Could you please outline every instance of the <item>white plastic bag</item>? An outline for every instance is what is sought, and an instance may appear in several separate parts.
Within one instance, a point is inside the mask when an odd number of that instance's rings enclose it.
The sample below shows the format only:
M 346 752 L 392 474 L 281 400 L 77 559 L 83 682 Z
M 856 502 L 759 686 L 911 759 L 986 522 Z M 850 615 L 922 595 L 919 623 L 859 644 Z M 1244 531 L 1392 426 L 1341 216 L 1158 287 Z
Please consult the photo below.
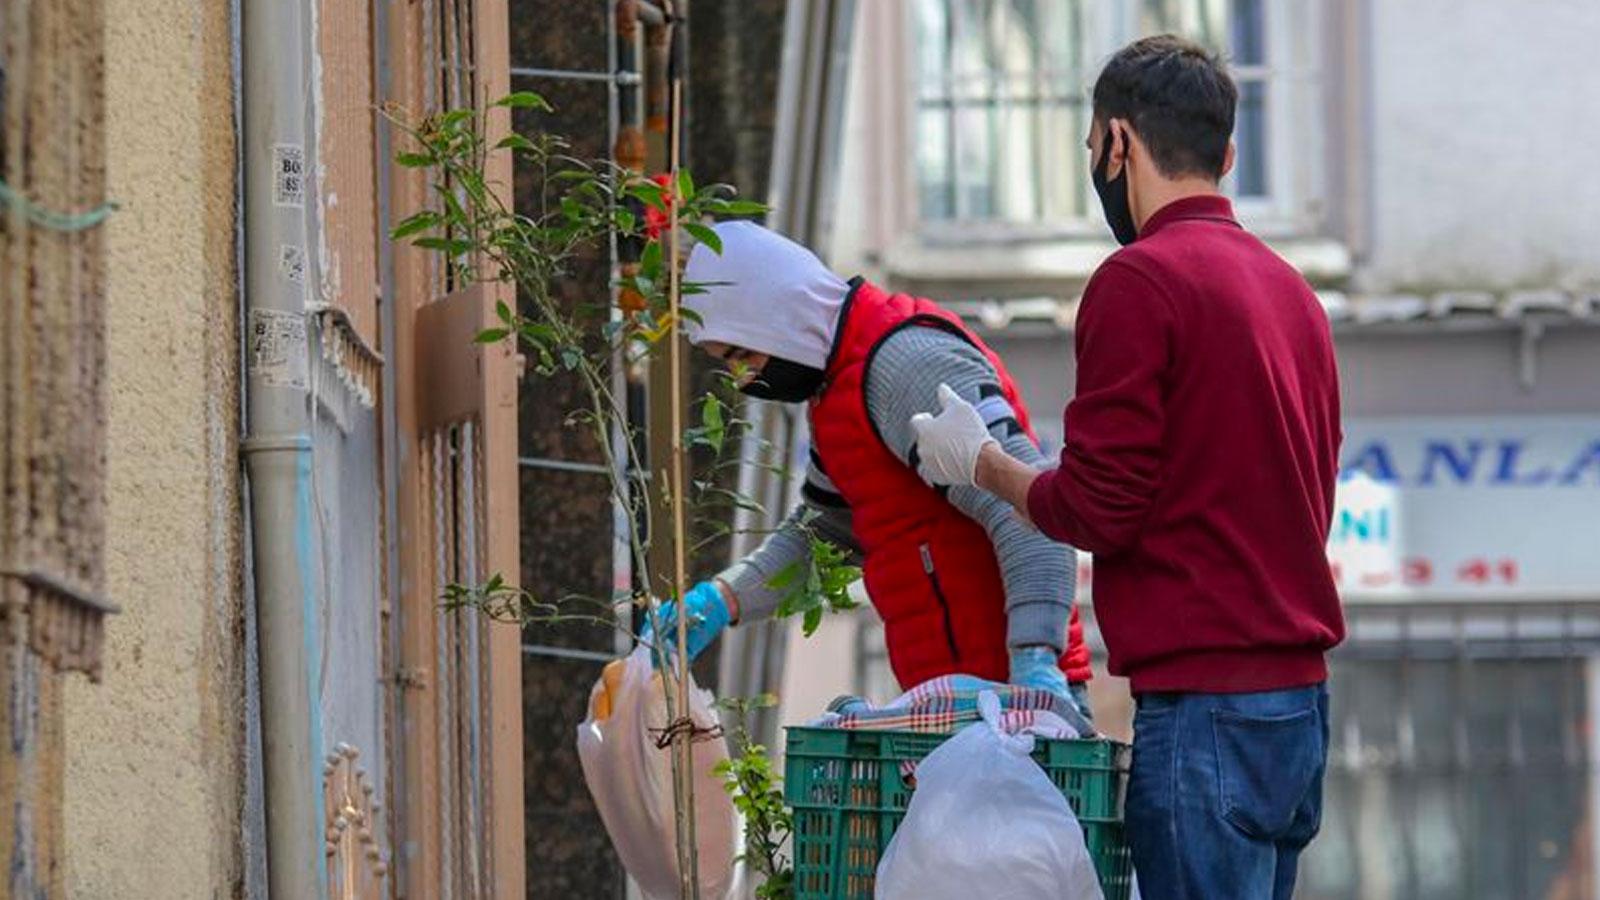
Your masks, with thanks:
M 657 737 L 669 722 L 660 676 L 652 670 L 649 648 L 641 646 L 623 661 L 621 675 L 608 687 L 604 676 L 592 690 L 588 718 L 578 727 L 578 749 L 585 779 L 621 861 L 647 898 L 664 900 L 679 896 L 679 875 L 675 840 L 671 748 L 657 748 Z M 739 825 L 735 808 L 711 768 L 729 757 L 725 741 L 720 737 L 693 744 L 696 839 L 701 897 L 724 898 L 732 884 Z M 698 726 L 712 729 L 717 723 L 710 694 L 690 684 L 690 714 Z
M 916 768 L 916 787 L 903 820 L 879 863 L 875 895 L 878 900 L 1025 900 L 1104 900 L 1081 828 L 1063 796 L 1029 755 L 1035 742 L 1031 735 L 1006 735 L 999 730 L 999 700 L 992 692 L 984 692 L 978 699 L 984 721 L 969 726 L 928 755 Z

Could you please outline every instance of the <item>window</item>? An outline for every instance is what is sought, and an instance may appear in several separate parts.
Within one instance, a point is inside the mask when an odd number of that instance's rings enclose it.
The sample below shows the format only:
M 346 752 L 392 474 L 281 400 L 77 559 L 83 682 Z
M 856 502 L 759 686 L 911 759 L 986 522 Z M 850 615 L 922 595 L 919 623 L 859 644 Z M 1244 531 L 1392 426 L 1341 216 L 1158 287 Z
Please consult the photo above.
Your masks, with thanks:
M 1119 47 L 1140 36 L 1168 32 L 1186 35 L 1228 58 L 1241 92 L 1235 130 L 1237 165 L 1224 185 L 1253 226 L 1302 231 L 1318 210 L 1313 191 L 1320 137 L 1314 9 L 1312 0 L 1126 0 L 1102 5 L 1068 0 L 914 0 L 916 196 L 923 222 L 1002 223 L 1015 229 L 1100 235 L 1099 207 L 1091 192 L 1085 139 L 1092 114 L 1089 94 L 1101 64 Z
M 1375 896 L 1444 900 L 1508 897 L 1594 897 L 1593 816 L 1597 809 L 1592 721 L 1600 675 L 1600 609 L 1592 603 L 1518 603 L 1500 606 L 1439 604 L 1414 608 L 1347 605 L 1350 640 L 1334 653 L 1330 667 L 1331 741 L 1321 833 L 1304 858 L 1296 896 L 1313 900 L 1347 900 Z
M 1171 32 L 1185 35 L 1215 51 L 1225 54 L 1231 65 L 1240 91 L 1235 126 L 1237 151 L 1232 190 L 1240 199 L 1267 196 L 1265 132 L 1267 81 L 1264 28 L 1265 0 L 1145 0 L 1139 5 L 1139 34 Z
M 1082 142 L 1090 121 L 1083 74 L 1089 46 L 1081 3 L 1020 0 L 920 0 L 915 4 L 917 87 L 915 142 L 917 148 L 918 194 L 923 219 L 1058 222 L 1084 219 L 1089 215 L 1087 154 Z

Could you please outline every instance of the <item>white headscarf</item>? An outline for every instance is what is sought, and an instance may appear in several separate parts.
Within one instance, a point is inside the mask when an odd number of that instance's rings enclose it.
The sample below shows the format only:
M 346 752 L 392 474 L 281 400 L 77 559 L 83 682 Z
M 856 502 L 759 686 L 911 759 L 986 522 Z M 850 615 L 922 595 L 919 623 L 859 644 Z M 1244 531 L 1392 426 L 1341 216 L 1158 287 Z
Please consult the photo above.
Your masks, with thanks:
M 839 313 L 849 290 L 848 284 L 832 272 L 807 248 L 749 221 L 726 221 L 713 226 L 723 245 L 721 255 L 702 243 L 692 249 L 684 272 L 685 281 L 707 283 L 704 293 L 684 296 L 683 305 L 700 316 L 702 323 L 686 320 L 685 329 L 692 344 L 716 341 L 820 369 L 825 367 Z

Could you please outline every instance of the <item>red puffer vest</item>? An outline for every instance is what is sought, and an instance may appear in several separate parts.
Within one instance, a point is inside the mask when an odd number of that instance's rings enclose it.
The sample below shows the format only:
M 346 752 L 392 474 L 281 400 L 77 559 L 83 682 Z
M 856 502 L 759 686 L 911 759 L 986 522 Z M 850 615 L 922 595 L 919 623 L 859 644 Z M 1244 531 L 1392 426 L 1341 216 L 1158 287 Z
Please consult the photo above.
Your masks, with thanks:
M 907 689 L 937 676 L 961 672 L 1000 682 L 1007 681 L 1009 666 L 1004 586 L 996 557 L 986 531 L 951 504 L 888 449 L 866 411 L 865 372 L 880 344 L 895 331 L 908 326 L 938 327 L 958 335 L 983 352 L 997 371 L 1002 391 L 1027 435 L 1037 443 L 1016 386 L 998 357 L 954 315 L 925 300 L 901 294 L 891 295 L 857 278 L 842 311 L 826 367 L 826 383 L 809 408 L 813 446 L 825 472 L 851 509 L 855 535 L 864 555 L 864 584 L 885 625 L 887 650 L 896 679 Z M 1074 607 L 1062 667 L 1073 682 L 1090 678 L 1089 656 Z

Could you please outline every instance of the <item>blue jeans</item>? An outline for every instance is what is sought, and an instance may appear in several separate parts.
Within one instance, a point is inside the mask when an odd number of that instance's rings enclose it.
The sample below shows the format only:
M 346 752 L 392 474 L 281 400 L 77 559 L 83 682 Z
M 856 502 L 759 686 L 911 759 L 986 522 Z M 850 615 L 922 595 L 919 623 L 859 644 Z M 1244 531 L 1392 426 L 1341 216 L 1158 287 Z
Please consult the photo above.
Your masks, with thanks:
M 1143 900 L 1289 900 L 1293 894 L 1299 856 L 1319 830 L 1328 740 L 1328 695 L 1325 683 L 1302 688 L 1247 694 L 1150 693 L 1137 696 L 1132 767 L 1126 800 L 1126 827 Z

